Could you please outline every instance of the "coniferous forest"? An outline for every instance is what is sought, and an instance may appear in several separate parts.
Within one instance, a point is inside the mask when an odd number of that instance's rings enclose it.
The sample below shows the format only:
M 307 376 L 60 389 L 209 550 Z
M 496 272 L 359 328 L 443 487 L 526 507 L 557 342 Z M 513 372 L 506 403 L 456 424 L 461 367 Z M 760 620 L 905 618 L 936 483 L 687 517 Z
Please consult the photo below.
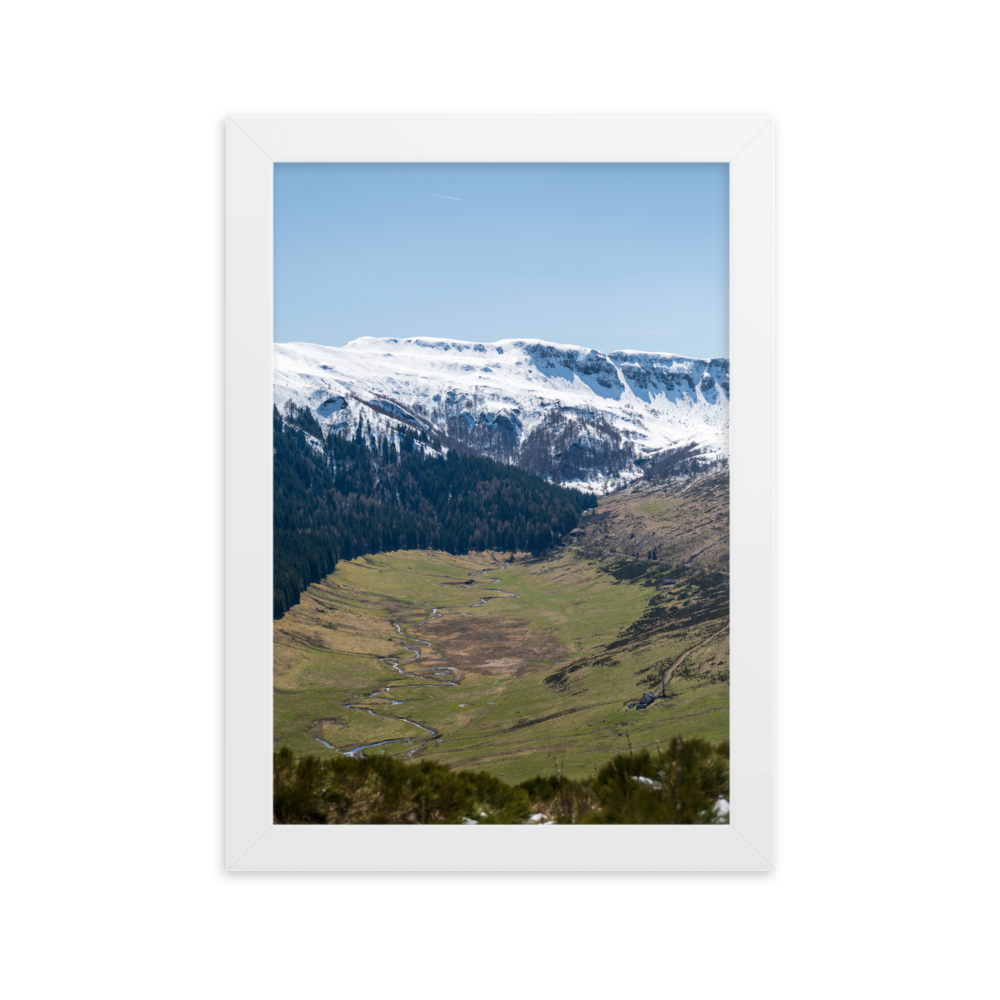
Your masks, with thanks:
M 491 549 L 543 552 L 576 526 L 581 512 L 597 505 L 594 496 L 552 484 L 528 472 L 481 457 L 450 450 L 444 456 L 439 442 L 411 429 L 379 440 L 368 423 L 360 419 L 353 436 L 325 435 L 310 410 L 288 404 L 283 415 L 273 409 L 274 483 L 274 618 L 279 618 L 299 600 L 302 590 L 333 571 L 338 560 L 397 549 L 432 548 L 452 553 Z

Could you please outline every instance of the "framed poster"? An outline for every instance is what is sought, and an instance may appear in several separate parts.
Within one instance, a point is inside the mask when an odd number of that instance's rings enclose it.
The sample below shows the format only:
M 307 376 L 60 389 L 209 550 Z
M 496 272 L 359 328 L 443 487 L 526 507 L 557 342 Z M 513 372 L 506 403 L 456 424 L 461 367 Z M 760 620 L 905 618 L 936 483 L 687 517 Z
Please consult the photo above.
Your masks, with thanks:
M 527 115 L 227 116 L 226 121 L 226 218 L 227 604 L 226 617 L 227 755 L 226 871 L 385 871 L 388 859 L 405 858 L 405 871 L 706 871 L 772 871 L 774 866 L 774 540 L 775 220 L 775 116 Z M 479 828 L 475 839 L 463 828 L 321 827 L 273 826 L 271 818 L 271 598 L 271 455 L 264 421 L 271 408 L 273 331 L 273 176 L 275 163 L 306 162 L 546 162 L 728 162 L 730 177 L 730 356 L 738 379 L 768 390 L 737 396 L 731 429 L 732 505 L 732 657 L 738 668 L 732 682 L 732 796 L 740 814 L 730 827 L 552 827 L 525 839 L 522 828 Z

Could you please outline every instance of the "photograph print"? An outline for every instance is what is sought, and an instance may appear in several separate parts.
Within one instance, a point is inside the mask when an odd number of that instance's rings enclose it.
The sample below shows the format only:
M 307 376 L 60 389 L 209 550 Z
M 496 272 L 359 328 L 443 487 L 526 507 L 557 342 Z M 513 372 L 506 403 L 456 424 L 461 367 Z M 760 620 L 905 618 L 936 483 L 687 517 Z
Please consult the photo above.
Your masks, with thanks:
M 274 822 L 278 824 L 725 824 L 729 822 L 729 167 L 727 163 L 275 163 L 274 170 L 273 579 Z

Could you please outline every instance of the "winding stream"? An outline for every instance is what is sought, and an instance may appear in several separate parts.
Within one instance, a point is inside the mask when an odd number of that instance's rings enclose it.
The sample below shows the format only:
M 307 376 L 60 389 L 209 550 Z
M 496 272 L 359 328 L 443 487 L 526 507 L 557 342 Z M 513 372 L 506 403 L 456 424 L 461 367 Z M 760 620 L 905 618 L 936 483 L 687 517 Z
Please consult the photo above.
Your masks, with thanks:
M 433 675 L 451 675 L 455 673 L 455 668 L 439 666 L 432 670 L 419 673 L 411 673 L 404 670 L 399 663 L 414 664 L 421 660 L 420 647 L 432 647 L 430 642 L 410 636 L 398 621 L 390 622 L 403 638 L 409 640 L 410 644 L 404 643 L 403 648 L 414 654 L 412 658 L 404 660 L 393 657 L 378 657 L 379 661 L 387 664 L 402 676 L 420 682 L 404 686 L 460 686 L 457 680 L 437 678 Z M 441 733 L 408 718 L 379 714 L 364 706 L 347 704 L 345 708 L 365 712 L 377 718 L 406 723 L 428 733 L 406 756 L 411 756 L 431 740 L 440 739 Z M 356 757 L 368 749 L 396 742 L 412 742 L 415 737 L 399 737 L 369 744 L 359 745 L 347 751 L 337 751 L 348 757 Z M 419 627 L 443 616 L 442 611 L 454 610 L 464 617 L 468 614 L 455 607 L 442 607 L 432 608 L 428 616 L 410 627 Z M 495 596 L 483 596 L 474 604 L 462 606 L 472 608 L 483 606 L 489 601 L 501 598 L 519 598 L 521 595 L 494 589 Z M 384 696 L 391 691 L 391 686 L 386 686 L 382 691 L 373 693 L 369 697 L 390 706 L 405 704 L 403 700 Z M 327 742 L 317 737 L 312 737 L 318 742 L 331 749 L 338 750 Z M 498 583 L 503 582 L 497 577 L 493 582 Z M 488 568 L 481 573 L 493 572 Z

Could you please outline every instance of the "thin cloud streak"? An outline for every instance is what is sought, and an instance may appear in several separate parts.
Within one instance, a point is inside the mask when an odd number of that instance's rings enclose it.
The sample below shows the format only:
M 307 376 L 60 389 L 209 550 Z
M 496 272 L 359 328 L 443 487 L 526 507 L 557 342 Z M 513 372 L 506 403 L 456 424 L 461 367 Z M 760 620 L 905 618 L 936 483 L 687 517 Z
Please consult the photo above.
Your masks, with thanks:
M 456 197 L 437 194 L 432 194 L 429 196 L 440 198 L 444 198 L 450 200 L 456 200 L 458 201 L 462 199 Z

